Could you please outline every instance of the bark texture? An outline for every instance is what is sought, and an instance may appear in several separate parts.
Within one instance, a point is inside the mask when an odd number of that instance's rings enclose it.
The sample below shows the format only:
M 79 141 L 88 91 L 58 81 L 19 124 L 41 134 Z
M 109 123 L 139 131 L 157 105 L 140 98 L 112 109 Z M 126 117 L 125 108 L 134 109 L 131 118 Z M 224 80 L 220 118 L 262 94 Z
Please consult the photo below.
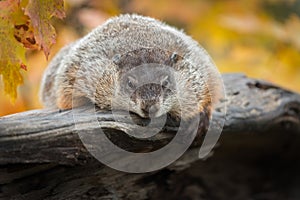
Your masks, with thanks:
M 223 77 L 226 90 L 227 115 L 225 125 L 218 143 L 211 156 L 204 160 L 199 160 L 198 155 L 200 143 L 196 142 L 187 150 L 181 158 L 163 169 L 147 173 L 133 174 L 117 171 L 102 164 L 92 157 L 82 143 L 78 135 L 78 130 L 88 133 L 95 133 L 100 125 L 109 139 L 122 148 L 131 151 L 146 152 L 160 148 L 165 145 L 173 138 L 177 127 L 170 120 L 162 133 L 141 141 L 128 136 L 126 132 L 135 126 L 129 123 L 127 116 L 121 112 L 115 116 L 108 112 L 97 112 L 94 116 L 84 112 L 74 120 L 74 112 L 70 111 L 48 110 L 36 110 L 12 115 L 0 118 L 0 199 L 44 199 L 48 200 L 75 199 L 203 199 L 300 199 L 299 149 L 300 141 L 300 95 L 265 82 L 248 78 L 240 74 L 225 74 Z M 206 125 L 200 124 L 198 132 L 204 132 Z M 148 123 L 138 118 L 134 118 L 137 123 L 141 124 Z M 221 119 L 218 108 L 214 116 Z M 100 123 L 95 123 L 95 116 Z

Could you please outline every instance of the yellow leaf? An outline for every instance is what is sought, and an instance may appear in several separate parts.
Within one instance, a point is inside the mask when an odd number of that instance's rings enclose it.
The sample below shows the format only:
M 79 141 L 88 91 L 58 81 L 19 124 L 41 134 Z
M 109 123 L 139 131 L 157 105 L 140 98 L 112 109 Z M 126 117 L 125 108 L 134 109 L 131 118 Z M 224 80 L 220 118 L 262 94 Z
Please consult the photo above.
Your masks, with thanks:
M 1 43 L 0 48 L 0 76 L 1 74 L 3 79 L 4 85 L 4 90 L 6 94 L 9 94 L 13 102 L 17 96 L 17 86 L 23 82 L 22 74 L 20 73 L 21 67 L 26 62 L 25 57 L 25 49 L 22 44 L 17 41 L 14 36 L 14 24 L 16 21 L 16 15 L 19 15 L 20 9 L 18 1 L 10 0 L 0 2 L 0 7 L 1 11 L 0 16 L 0 39 Z M 26 19 L 18 16 L 19 21 Z

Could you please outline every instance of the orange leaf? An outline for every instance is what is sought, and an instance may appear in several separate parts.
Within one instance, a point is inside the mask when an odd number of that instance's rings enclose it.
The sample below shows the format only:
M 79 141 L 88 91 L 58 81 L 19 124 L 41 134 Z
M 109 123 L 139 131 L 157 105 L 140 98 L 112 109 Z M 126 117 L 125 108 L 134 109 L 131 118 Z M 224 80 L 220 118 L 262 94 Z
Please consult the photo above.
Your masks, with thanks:
M 29 22 L 28 20 L 26 23 L 20 24 L 13 26 L 15 27 L 14 36 L 18 42 L 22 43 L 24 46 L 24 47 L 32 49 L 38 49 L 39 47 L 35 40 L 33 28 Z
M 61 19 L 65 17 L 64 9 L 63 0 L 29 0 L 28 4 L 25 10 L 25 14 L 29 16 L 31 20 L 32 24 L 34 28 L 34 32 L 35 38 L 37 42 L 43 50 L 47 58 L 50 52 L 50 49 L 52 45 L 56 42 L 56 33 L 54 28 L 51 24 L 50 21 L 53 16 Z
M 20 68 L 26 71 L 27 71 L 27 66 L 23 63 L 21 63 Z

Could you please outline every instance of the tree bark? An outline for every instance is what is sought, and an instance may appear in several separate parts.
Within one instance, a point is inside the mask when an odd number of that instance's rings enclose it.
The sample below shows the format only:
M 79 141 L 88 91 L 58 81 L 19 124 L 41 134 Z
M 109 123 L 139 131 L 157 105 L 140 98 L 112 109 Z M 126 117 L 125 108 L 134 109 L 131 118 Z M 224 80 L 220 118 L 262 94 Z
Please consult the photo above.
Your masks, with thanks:
M 147 173 L 134 174 L 117 171 L 106 166 L 93 158 L 82 143 L 78 135 L 78 130 L 92 133 L 100 126 L 105 130 L 105 134 L 117 145 L 129 151 L 148 152 L 154 149 L 158 149 L 167 144 L 174 136 L 175 129 L 174 122 L 169 121 L 163 132 L 150 138 L 146 138 L 141 141 L 128 136 L 125 132 L 133 128 L 124 112 L 114 116 L 109 112 L 97 112 L 93 115 L 83 113 L 77 117 L 74 124 L 73 111 L 45 110 L 36 110 L 12 115 L 0 118 L 0 199 L 130 199 L 300 199 L 300 177 L 298 169 L 300 165 L 298 149 L 300 142 L 300 95 L 293 92 L 285 90 L 267 82 L 251 79 L 239 74 L 225 74 L 223 78 L 226 91 L 227 114 L 225 124 L 218 146 L 210 157 L 204 160 L 199 160 L 198 155 L 200 143 L 196 142 L 187 150 L 181 158 L 163 169 Z M 143 124 L 144 120 L 134 117 L 135 122 Z M 202 132 L 206 129 L 202 123 L 198 132 Z M 98 119 L 99 124 L 94 123 L 94 116 Z M 223 116 L 216 114 L 216 119 Z

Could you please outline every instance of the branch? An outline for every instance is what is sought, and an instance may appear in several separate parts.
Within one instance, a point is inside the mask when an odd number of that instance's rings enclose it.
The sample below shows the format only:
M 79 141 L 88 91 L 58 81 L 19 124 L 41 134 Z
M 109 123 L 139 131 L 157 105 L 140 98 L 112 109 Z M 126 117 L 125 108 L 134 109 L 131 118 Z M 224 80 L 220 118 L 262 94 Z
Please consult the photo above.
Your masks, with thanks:
M 74 119 L 72 111 L 46 110 L 36 110 L 20 113 L 0 118 L 0 178 L 0 191 L 4 191 L 0 195 L 23 199 L 81 199 L 84 195 L 100 199 L 109 198 L 137 199 L 160 198 L 164 197 L 169 187 L 174 187 L 172 194 L 166 197 L 170 199 L 179 197 L 179 193 L 185 197 L 181 191 L 192 190 L 194 176 L 203 176 L 203 173 L 186 174 L 196 167 L 202 166 L 202 171 L 207 171 L 209 167 L 203 167 L 203 161 L 199 161 L 197 157 L 199 143 L 194 144 L 181 158 L 163 170 L 150 173 L 134 175 L 115 171 L 103 165 L 94 159 L 82 144 L 75 129 Z M 292 141 L 299 145 L 297 138 L 300 132 L 300 96 L 295 93 L 282 89 L 269 83 L 248 78 L 239 74 L 225 74 L 223 78 L 227 96 L 226 100 L 227 108 L 226 122 L 223 130 L 219 148 L 214 151 L 216 155 L 209 159 L 214 161 L 207 166 L 219 166 L 220 162 L 230 153 L 232 148 L 242 144 L 241 148 L 247 149 L 247 145 L 257 146 L 262 142 L 265 149 L 269 149 L 267 154 L 277 152 L 282 148 L 282 144 Z M 130 137 L 125 133 L 134 128 L 134 125 L 130 124 L 125 114 L 120 113 L 115 117 L 109 112 L 97 112 L 95 116 L 84 113 L 76 118 L 76 124 L 80 129 L 90 133 L 96 132 L 99 126 L 105 130 L 105 134 L 122 148 L 132 151 L 143 150 L 147 151 L 160 148 L 173 138 L 176 128 L 170 123 L 159 135 L 140 141 Z M 38 181 L 25 187 L 30 181 L 33 176 Z M 141 125 L 146 122 L 138 118 L 133 119 Z M 191 177 L 187 180 L 181 181 L 180 177 Z M 99 124 L 94 123 L 94 116 L 98 119 Z M 196 185 L 202 189 L 210 186 Z M 213 195 L 204 190 L 205 196 Z M 247 142 L 241 140 L 241 136 L 247 138 Z M 294 155 L 295 150 L 293 148 L 289 156 Z M 200 127 L 199 132 L 203 132 L 204 127 Z M 239 151 L 234 153 L 239 156 Z M 241 155 L 236 158 L 244 158 Z M 206 172 L 207 175 L 213 172 Z M 84 170 L 85 174 L 80 174 Z

